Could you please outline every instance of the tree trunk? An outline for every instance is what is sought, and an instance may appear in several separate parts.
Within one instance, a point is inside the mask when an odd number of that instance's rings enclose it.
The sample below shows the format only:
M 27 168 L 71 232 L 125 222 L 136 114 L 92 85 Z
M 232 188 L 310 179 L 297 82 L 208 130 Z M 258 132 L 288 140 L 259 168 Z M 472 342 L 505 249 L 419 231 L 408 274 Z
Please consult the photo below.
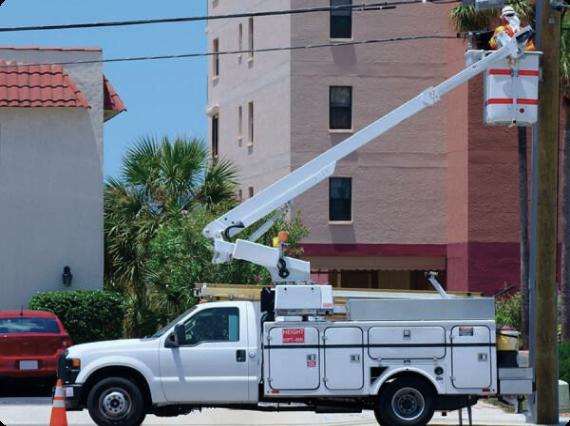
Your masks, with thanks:
M 519 178 L 520 240 L 520 286 L 522 299 L 521 330 L 525 348 L 528 348 L 529 330 L 529 244 L 528 221 L 528 179 L 527 156 L 527 129 L 524 127 L 518 127 L 518 148 Z
M 561 266 L 561 297 L 562 319 L 562 340 L 566 341 L 570 340 L 570 102 L 564 102 L 565 116 L 566 116 L 563 146 L 563 175 L 561 185 L 561 202 L 562 212 L 561 217 L 562 239 Z

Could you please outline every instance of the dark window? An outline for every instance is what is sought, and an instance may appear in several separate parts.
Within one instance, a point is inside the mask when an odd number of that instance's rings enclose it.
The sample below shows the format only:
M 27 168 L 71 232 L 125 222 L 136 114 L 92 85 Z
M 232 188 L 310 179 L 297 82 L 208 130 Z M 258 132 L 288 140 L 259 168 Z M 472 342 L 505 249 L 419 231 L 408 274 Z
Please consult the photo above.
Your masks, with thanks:
M 249 58 L 253 59 L 254 55 L 254 51 L 255 47 L 254 40 L 254 20 L 253 18 L 249 18 L 248 23 L 248 42 Z
M 252 198 L 254 195 L 254 187 L 250 187 L 252 186 L 248 187 L 248 192 L 249 198 Z
M 6 318 L 0 319 L 0 333 L 3 334 L 29 333 L 58 334 L 60 333 L 59 326 L 55 320 L 43 318 L 25 318 L 20 317 L 16 318 Z
M 329 221 L 352 221 L 352 182 L 351 178 L 344 178 L 334 177 L 329 180 L 330 185 L 329 196 Z
M 340 8 L 331 10 L 330 29 L 330 38 L 352 38 L 352 8 Z M 331 7 L 348 6 L 352 6 L 352 0 L 331 0 L 330 4 Z
M 219 77 L 220 67 L 219 44 L 219 39 L 215 39 L 214 41 L 213 39 L 213 54 L 214 52 L 213 59 L 213 77 Z
M 218 157 L 219 151 L 219 115 L 214 115 L 212 118 L 212 157 L 214 158 Z
M 185 323 L 186 339 L 188 344 L 193 345 L 203 342 L 235 342 L 239 341 L 239 312 L 238 308 L 213 308 L 204 310 L 196 314 Z
M 251 146 L 254 142 L 254 103 L 249 101 L 248 106 L 248 123 L 249 143 Z
M 344 86 L 332 86 L 330 89 L 330 118 L 329 129 L 352 129 L 352 87 Z

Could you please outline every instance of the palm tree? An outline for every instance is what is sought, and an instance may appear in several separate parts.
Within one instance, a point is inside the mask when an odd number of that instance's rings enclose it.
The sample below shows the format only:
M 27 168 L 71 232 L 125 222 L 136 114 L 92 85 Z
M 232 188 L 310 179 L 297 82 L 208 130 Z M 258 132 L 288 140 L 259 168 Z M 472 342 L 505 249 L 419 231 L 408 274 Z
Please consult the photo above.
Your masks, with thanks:
M 456 30 L 462 32 L 492 30 L 494 25 L 498 20 L 498 15 L 496 10 L 492 9 L 482 10 L 478 10 L 473 6 L 466 6 L 461 4 L 450 10 L 450 18 Z M 534 8 L 529 0 L 510 0 L 507 3 L 514 7 L 521 20 L 530 22 L 534 16 Z
M 120 177 L 108 179 L 105 188 L 105 227 L 106 287 L 122 292 L 129 300 L 125 331 L 130 335 L 140 335 L 154 328 L 155 324 L 148 322 L 150 318 L 147 293 L 145 285 L 146 267 L 148 256 L 148 246 L 161 224 L 185 214 L 198 207 L 209 209 L 222 202 L 234 202 L 237 172 L 233 165 L 226 160 L 210 161 L 208 152 L 201 139 L 176 138 L 173 142 L 164 136 L 160 141 L 153 137 L 145 137 L 138 140 L 125 156 Z
M 528 187 L 527 132 L 526 128 L 518 127 L 519 196 L 519 207 L 520 213 L 519 217 L 520 233 L 520 274 L 522 305 L 522 312 L 521 331 L 525 341 L 525 347 L 528 342 L 529 328 L 529 296 L 528 289 L 529 267 L 528 212 Z M 473 6 L 458 5 L 451 10 L 450 17 L 456 30 L 461 32 L 491 30 L 497 22 L 497 12 L 493 10 L 485 10 L 479 11 Z M 515 9 L 522 20 L 530 21 L 534 14 L 533 8 L 528 0 L 512 0 L 510 3 Z

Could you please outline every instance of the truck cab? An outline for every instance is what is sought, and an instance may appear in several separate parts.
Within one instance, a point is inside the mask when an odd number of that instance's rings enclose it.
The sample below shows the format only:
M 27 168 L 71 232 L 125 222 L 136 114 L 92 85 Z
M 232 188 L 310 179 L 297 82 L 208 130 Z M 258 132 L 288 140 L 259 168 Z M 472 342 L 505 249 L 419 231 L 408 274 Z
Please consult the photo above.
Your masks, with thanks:
M 145 338 L 92 343 L 73 346 L 65 352 L 59 362 L 58 375 L 64 381 L 67 409 L 73 410 L 89 409 L 90 415 L 99 424 L 107 425 L 122 424 L 136 424 L 149 412 L 157 414 L 180 414 L 200 405 L 257 404 L 261 367 L 260 334 L 255 306 L 252 302 L 217 302 L 196 305 L 153 335 Z

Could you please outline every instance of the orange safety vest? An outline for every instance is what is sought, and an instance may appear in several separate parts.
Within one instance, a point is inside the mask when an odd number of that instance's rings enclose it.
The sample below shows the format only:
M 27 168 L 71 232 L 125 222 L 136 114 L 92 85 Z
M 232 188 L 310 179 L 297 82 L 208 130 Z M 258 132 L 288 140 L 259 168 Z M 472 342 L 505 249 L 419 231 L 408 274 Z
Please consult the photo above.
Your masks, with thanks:
M 512 38 L 514 36 L 515 32 L 510 25 L 501 25 L 496 28 L 492 38 L 489 42 L 489 46 L 494 50 L 498 49 L 498 45 L 496 39 L 496 38 L 501 32 L 506 32 L 508 36 Z M 526 45 L 525 51 L 535 51 L 536 49 L 533 40 L 529 40 Z

